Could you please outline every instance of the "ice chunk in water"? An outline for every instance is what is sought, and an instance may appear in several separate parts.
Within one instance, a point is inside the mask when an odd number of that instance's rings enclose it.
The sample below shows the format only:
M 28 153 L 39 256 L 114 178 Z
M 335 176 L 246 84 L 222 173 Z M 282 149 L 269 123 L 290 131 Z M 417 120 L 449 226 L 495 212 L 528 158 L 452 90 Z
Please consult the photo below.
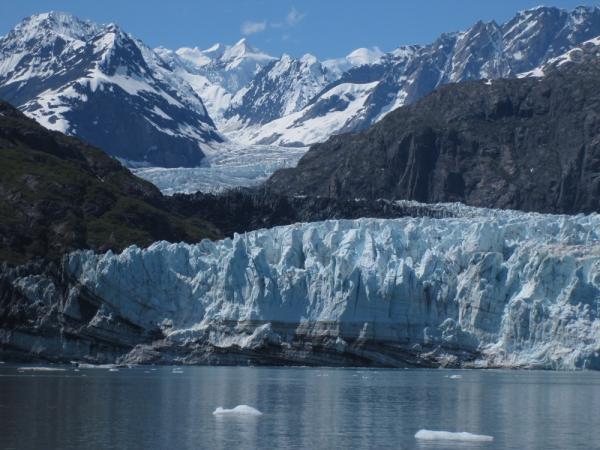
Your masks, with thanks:
M 239 405 L 232 409 L 226 409 L 221 407 L 217 407 L 217 408 L 213 413 L 213 415 L 241 415 L 258 416 L 262 415 L 262 412 L 250 406 L 246 405 Z
M 20 367 L 16 370 L 23 371 L 64 371 L 67 370 L 63 368 L 51 367 L 45 367 L 41 366 L 39 367 Z
M 479 435 L 466 432 L 433 431 L 431 430 L 421 429 L 415 434 L 415 438 L 419 440 L 431 440 L 454 441 L 479 442 L 490 442 L 494 439 L 492 436 L 484 435 Z
M 458 375 L 454 374 L 456 375 L 451 375 L 447 378 L 452 379 L 461 379 L 463 378 L 462 375 Z

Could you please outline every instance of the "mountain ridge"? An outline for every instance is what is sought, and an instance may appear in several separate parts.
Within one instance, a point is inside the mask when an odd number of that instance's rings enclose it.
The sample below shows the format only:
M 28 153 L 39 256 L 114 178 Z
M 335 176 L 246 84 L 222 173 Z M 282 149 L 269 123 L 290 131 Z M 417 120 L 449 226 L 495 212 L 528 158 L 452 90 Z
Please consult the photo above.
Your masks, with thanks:
M 201 100 L 186 82 L 175 76 L 158 55 L 115 25 L 99 26 L 64 13 L 47 13 L 27 18 L 0 40 L 0 96 L 14 103 L 46 127 L 79 136 L 103 148 L 113 155 L 126 160 L 144 161 L 163 166 L 198 165 L 205 155 L 202 148 L 210 150 L 210 144 L 222 141 Z
M 360 133 L 334 136 L 324 143 L 313 146 L 300 160 L 297 167 L 278 171 L 267 181 L 267 188 L 280 195 L 308 195 L 339 199 L 358 198 L 415 200 L 428 203 L 458 201 L 475 206 L 566 213 L 599 211 L 600 167 L 600 98 L 597 93 L 597 81 L 600 77 L 600 41 L 592 40 L 571 51 L 572 58 L 561 58 L 548 66 L 546 76 L 488 81 L 469 81 L 443 86 L 416 103 L 402 107 L 389 114 L 379 123 Z

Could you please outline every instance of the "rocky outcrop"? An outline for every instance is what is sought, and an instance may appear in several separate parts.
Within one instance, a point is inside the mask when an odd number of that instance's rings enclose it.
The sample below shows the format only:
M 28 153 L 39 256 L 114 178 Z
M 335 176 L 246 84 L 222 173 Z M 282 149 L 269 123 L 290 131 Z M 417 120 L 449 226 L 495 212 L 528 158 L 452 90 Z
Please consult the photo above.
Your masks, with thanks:
M 59 261 L 64 253 L 78 249 L 87 248 L 104 251 L 110 248 L 120 250 L 131 244 L 146 245 L 161 239 L 196 242 L 205 237 L 217 237 L 220 233 L 196 215 L 181 216 L 167 207 L 165 199 L 153 185 L 134 176 L 117 162 L 101 151 L 77 139 L 45 129 L 8 104 L 0 101 L 0 261 L 21 264 L 36 258 Z
M 544 77 L 509 80 L 463 82 L 443 87 L 416 104 L 396 110 L 372 128 L 359 134 L 334 136 L 325 143 L 313 146 L 295 168 L 277 171 L 266 184 L 276 194 L 320 196 L 341 199 L 365 198 L 410 199 L 425 202 L 458 201 L 471 205 L 548 212 L 576 213 L 600 210 L 600 97 L 597 90 L 600 73 L 598 42 L 593 41 L 586 44 L 569 58 L 548 66 Z

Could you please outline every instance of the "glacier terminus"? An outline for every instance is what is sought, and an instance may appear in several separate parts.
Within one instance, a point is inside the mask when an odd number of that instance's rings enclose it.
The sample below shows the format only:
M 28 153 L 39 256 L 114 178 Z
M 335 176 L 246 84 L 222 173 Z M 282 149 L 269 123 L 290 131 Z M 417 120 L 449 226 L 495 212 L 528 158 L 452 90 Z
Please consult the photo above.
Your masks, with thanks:
M 361 219 L 303 223 L 253 231 L 216 242 L 205 240 L 198 244 L 158 242 L 146 249 L 131 246 L 119 254 L 77 251 L 63 258 L 63 286 L 49 276 L 14 274 L 11 283 L 33 304 L 46 304 L 48 322 L 59 316 L 63 329 L 57 334 L 15 330 L 2 335 L 3 345 L 65 360 L 83 357 L 99 362 L 202 364 L 288 364 L 385 366 L 550 368 L 555 369 L 600 369 L 600 215 L 566 216 L 475 208 L 457 204 L 426 205 L 446 217 L 407 217 L 396 219 Z M 113 344 L 103 346 L 85 337 L 100 336 Z

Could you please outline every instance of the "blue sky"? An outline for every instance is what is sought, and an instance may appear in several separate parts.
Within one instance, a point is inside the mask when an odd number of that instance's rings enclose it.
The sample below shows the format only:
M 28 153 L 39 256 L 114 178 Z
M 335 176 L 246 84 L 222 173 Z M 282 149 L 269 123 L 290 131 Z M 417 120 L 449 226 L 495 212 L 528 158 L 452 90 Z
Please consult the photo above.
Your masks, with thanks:
M 480 19 L 502 22 L 513 16 L 516 11 L 539 5 L 541 0 L 298 0 L 46 0 L 0 0 L 0 34 L 4 34 L 25 16 L 50 10 L 65 11 L 101 23 L 115 22 L 152 47 L 161 45 L 172 48 L 184 46 L 208 47 L 216 42 L 233 43 L 245 35 L 254 46 L 274 55 L 286 52 L 294 56 L 309 52 L 322 59 L 342 56 L 359 47 L 377 46 L 386 51 L 403 44 L 428 43 L 442 32 L 464 29 Z M 570 9 L 579 5 L 600 5 L 599 1 L 550 0 L 542 4 Z

